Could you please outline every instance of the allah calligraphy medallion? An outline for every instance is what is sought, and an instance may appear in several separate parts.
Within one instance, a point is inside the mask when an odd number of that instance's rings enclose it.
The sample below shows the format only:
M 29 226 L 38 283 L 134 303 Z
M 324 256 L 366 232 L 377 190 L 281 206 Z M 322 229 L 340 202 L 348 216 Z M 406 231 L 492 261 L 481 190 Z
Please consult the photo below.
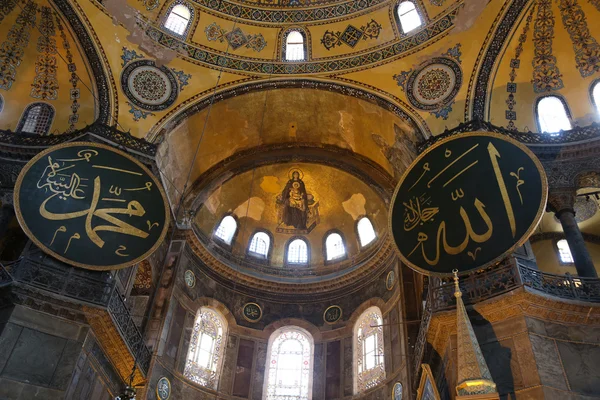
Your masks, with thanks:
M 547 181 L 542 165 L 534 154 L 525 146 L 504 135 L 484 132 L 473 132 L 450 137 L 435 144 L 418 157 L 401 179 L 395 192 L 390 210 L 390 228 L 402 261 L 417 271 L 430 275 L 450 274 L 454 268 L 461 273 L 495 264 L 527 240 L 540 221 L 546 206 L 547 194 Z
M 338 305 L 334 305 L 329 307 L 325 310 L 325 311 L 323 315 L 323 320 L 328 324 L 333 324 L 339 321 L 341 318 L 343 314 L 341 307 L 337 306 Z
M 121 269 L 140 262 L 154 252 L 166 235 L 169 222 L 169 210 L 165 194 L 160 183 L 148 169 L 135 159 L 123 152 L 102 144 L 83 142 L 73 142 L 52 147 L 38 154 L 24 167 L 17 180 L 14 192 L 15 211 L 21 227 L 33 242 L 45 252 L 62 261 L 75 266 L 95 270 Z
M 262 310 L 260 306 L 256 303 L 246 303 L 243 307 L 243 317 L 248 321 L 254 323 L 259 322 L 262 317 Z

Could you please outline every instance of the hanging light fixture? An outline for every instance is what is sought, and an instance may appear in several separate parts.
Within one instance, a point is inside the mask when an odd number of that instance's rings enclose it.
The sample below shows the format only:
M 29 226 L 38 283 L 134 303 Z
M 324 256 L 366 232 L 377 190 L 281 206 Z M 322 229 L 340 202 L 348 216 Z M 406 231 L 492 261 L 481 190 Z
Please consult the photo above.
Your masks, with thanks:
M 136 392 L 134 388 L 130 386 L 126 386 L 122 393 L 119 396 L 115 397 L 115 400 L 136 400 Z

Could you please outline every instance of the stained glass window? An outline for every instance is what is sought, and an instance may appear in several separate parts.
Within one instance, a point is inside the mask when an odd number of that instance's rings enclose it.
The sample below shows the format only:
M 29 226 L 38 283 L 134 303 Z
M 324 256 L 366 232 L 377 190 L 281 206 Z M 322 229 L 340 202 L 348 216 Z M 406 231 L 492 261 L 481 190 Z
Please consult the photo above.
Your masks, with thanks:
M 574 261 L 570 248 L 566 239 L 562 239 L 557 242 L 557 245 L 560 259 L 562 263 L 574 263 Z
M 223 356 L 224 345 L 226 338 L 226 321 L 215 311 L 208 308 L 201 308 L 197 314 L 191 337 L 184 373 L 186 378 L 203 386 L 213 389 L 217 389 L 218 377 Z
M 285 59 L 288 61 L 301 61 L 305 60 L 304 41 L 302 34 L 298 31 L 293 30 L 288 33 L 286 39 L 286 44 Z
M 227 214 L 221 221 L 216 231 L 215 232 L 215 236 L 224 242 L 229 245 L 231 244 L 234 236 L 237 229 L 237 223 L 235 219 L 231 216 Z
M 537 105 L 537 116 L 540 129 L 540 132 L 546 132 L 552 134 L 558 134 L 559 131 L 573 129 L 566 109 L 561 99 L 555 96 L 547 96 L 540 100 Z
M 413 2 L 409 1 L 405 1 L 400 3 L 397 9 L 398 16 L 402 30 L 405 34 L 421 26 L 422 22 L 418 12 Z
M 249 248 L 249 251 L 252 255 L 267 258 L 270 246 L 270 238 L 268 234 L 264 232 L 258 232 L 253 235 Z
M 357 228 L 359 239 L 362 247 L 365 247 L 376 239 L 376 235 L 373 226 L 371 222 L 368 217 L 363 217 L 358 221 Z
M 313 359 L 313 340 L 309 333 L 299 327 L 285 327 L 273 332 L 270 341 L 266 378 L 265 393 L 265 400 L 309 400 L 311 391 Z
M 187 30 L 191 17 L 191 13 L 189 8 L 181 4 L 178 4 L 172 8 L 164 24 L 164 28 L 180 36 L 184 35 Z
M 305 241 L 301 239 L 294 239 L 289 245 L 287 255 L 287 262 L 290 264 L 308 264 L 308 250 L 307 245 Z
M 54 108 L 48 104 L 44 103 L 31 103 L 25 110 L 17 128 L 17 132 L 23 132 L 44 135 L 48 134 L 55 114 Z
M 359 318 L 354 327 L 354 347 L 355 379 L 355 393 L 359 393 L 374 387 L 385 380 L 384 349 L 383 329 L 382 328 L 383 320 L 381 312 L 378 307 L 371 307 L 364 312 Z
M 326 256 L 328 261 L 337 259 L 343 257 L 346 253 L 344 244 L 341 236 L 337 233 L 332 233 L 327 236 L 325 243 L 326 247 Z

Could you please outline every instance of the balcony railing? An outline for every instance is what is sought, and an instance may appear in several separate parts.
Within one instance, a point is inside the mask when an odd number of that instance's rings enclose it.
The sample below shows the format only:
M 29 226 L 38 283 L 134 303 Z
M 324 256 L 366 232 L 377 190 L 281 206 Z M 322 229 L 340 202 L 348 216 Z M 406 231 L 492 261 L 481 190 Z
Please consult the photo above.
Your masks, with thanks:
M 151 356 L 151 352 L 144 343 L 142 335 L 133 320 L 121 294 L 116 285 L 116 278 L 109 272 L 99 272 L 83 270 L 65 265 L 47 257 L 42 258 L 43 263 L 26 256 L 10 264 L 0 265 L 0 287 L 6 286 L 14 282 L 43 290 L 95 306 L 106 309 L 131 353 L 137 361 L 137 365 L 144 374 L 148 373 Z
M 460 287 L 463 293 L 462 298 L 466 305 L 473 304 L 495 297 L 521 287 L 525 287 L 530 291 L 563 299 L 596 303 L 600 303 L 600 278 L 582 278 L 569 275 L 558 275 L 547 273 L 528 267 L 515 258 L 508 258 L 496 266 L 480 271 L 475 272 L 460 279 Z M 456 307 L 456 299 L 454 295 L 454 283 L 452 278 L 437 279 L 433 278 L 429 287 L 429 292 L 413 354 L 413 370 L 417 377 L 421 362 L 426 355 L 427 347 L 427 334 L 432 315 L 436 312 L 451 310 Z

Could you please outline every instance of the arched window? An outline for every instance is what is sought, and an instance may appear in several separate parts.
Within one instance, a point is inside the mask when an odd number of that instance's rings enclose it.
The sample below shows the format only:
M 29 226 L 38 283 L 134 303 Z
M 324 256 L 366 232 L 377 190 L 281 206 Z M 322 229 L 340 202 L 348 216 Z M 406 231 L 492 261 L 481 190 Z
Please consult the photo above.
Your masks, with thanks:
M 227 331 L 227 327 L 226 322 L 222 316 L 215 311 L 211 309 L 203 307 L 198 311 L 193 329 L 184 372 L 185 377 L 203 386 L 217 390 L 218 379 L 222 363 Z
M 287 255 L 287 263 L 290 264 L 300 264 L 300 265 L 308 263 L 308 247 L 306 241 L 302 239 L 298 238 L 290 242 L 288 246 Z
M 600 113 L 600 81 L 595 81 L 593 84 L 591 92 L 592 100 L 597 112 Z
M 4 99 L 2 95 L 0 95 L 0 112 L 2 112 L 4 105 Z
M 173 6 L 168 15 L 163 25 L 165 29 L 179 36 L 184 36 L 188 29 L 192 15 L 191 9 L 182 4 L 178 4 Z
M 397 13 L 402 31 L 403 33 L 407 33 L 421 26 L 422 22 L 416 7 L 413 2 L 409 1 L 402 1 L 397 8 Z
M 363 217 L 358 221 L 357 225 L 357 229 L 360 242 L 361 246 L 364 247 L 370 244 L 376 239 L 376 235 L 373 226 L 371 222 L 368 217 Z
M 343 240 L 340 234 L 336 233 L 330 233 L 327 237 L 325 241 L 326 255 L 326 260 L 329 261 L 341 258 L 345 256 L 346 252 Z
M 270 246 L 270 238 L 268 234 L 264 232 L 256 232 L 253 236 L 249 246 L 249 253 L 254 256 L 263 258 L 267 258 L 269 252 Z
M 312 379 L 314 346 L 312 336 L 302 328 L 291 326 L 277 329 L 271 336 L 269 342 L 264 392 L 264 399 L 271 400 L 287 399 L 292 400 L 310 400 L 312 396 Z
M 214 234 L 215 236 L 228 245 L 231 245 L 234 236 L 237 230 L 237 223 L 235 219 L 230 215 L 226 215 L 221 221 L 219 225 Z
M 48 104 L 44 103 L 32 103 L 26 108 L 17 127 L 17 132 L 34 133 L 32 134 L 46 135 L 50 130 L 55 113 L 54 108 Z
M 384 352 L 383 323 L 382 313 L 378 307 L 370 307 L 360 316 L 354 327 L 354 355 L 355 377 L 355 393 L 359 393 L 376 386 L 385 380 Z
M 552 134 L 556 134 L 562 130 L 570 130 L 572 127 L 565 105 L 559 97 L 555 96 L 547 96 L 539 99 L 536 109 L 540 133 L 545 132 Z
M 304 38 L 301 32 L 296 30 L 292 30 L 287 34 L 285 42 L 285 60 L 290 61 L 304 61 L 305 59 Z
M 557 246 L 560 260 L 561 263 L 566 264 L 570 264 L 574 263 L 574 261 L 570 248 L 566 239 L 562 239 L 557 242 Z

